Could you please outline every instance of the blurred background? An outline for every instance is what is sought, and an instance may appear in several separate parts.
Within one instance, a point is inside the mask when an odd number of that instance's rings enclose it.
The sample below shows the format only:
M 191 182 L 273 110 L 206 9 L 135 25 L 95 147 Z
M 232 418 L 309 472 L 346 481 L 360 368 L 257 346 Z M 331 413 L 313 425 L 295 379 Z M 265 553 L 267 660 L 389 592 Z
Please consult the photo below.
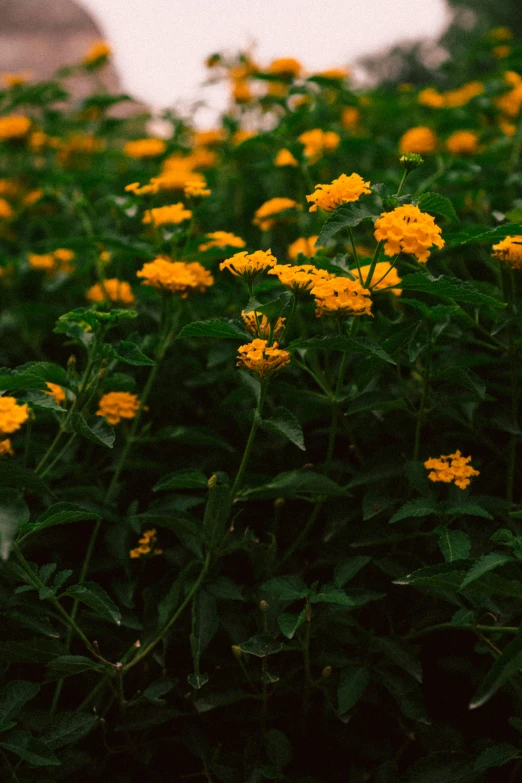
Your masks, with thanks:
M 115 50 L 111 65 L 96 76 L 108 91 L 126 91 L 152 111 L 169 106 L 190 114 L 197 102 L 196 124 L 209 127 L 227 104 L 227 91 L 223 83 L 200 89 L 206 78 L 205 60 L 212 52 L 249 50 L 257 61 L 267 63 L 279 56 L 297 57 L 309 72 L 350 65 L 355 80 L 367 84 L 383 83 L 444 84 L 457 72 L 464 83 L 473 67 L 473 78 L 479 77 L 480 63 L 469 63 L 469 39 L 480 38 L 489 28 L 503 24 L 511 28 L 515 35 L 522 33 L 522 2 L 515 0 L 335 0 L 320 5 L 314 0 L 0 0 L 0 72 L 29 71 L 35 79 L 50 77 L 59 67 L 78 61 L 93 42 L 106 38 Z M 76 76 L 72 92 L 78 96 L 89 94 L 91 75 Z

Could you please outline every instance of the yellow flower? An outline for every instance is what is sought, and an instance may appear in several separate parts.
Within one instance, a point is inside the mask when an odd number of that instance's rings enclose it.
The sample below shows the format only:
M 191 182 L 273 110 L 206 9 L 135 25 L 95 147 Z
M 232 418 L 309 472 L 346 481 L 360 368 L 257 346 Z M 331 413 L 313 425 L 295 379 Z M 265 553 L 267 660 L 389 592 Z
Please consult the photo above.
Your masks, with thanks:
M 399 149 L 400 153 L 408 153 L 429 154 L 435 151 L 437 144 L 437 138 L 435 134 L 430 128 L 423 126 L 418 126 L 406 131 L 401 138 L 399 144 Z
M 478 135 L 471 131 L 461 130 L 453 133 L 446 141 L 446 148 L 451 154 L 458 155 L 470 155 L 479 152 Z
M 268 274 L 272 274 L 277 276 L 281 284 L 290 289 L 295 295 L 299 295 L 310 292 L 313 287 L 318 285 L 322 282 L 333 278 L 336 276 L 324 270 L 319 269 L 312 265 L 306 264 L 293 266 L 289 264 L 284 265 L 277 265 L 270 269 Z
M 400 284 L 401 280 L 395 268 L 387 261 L 376 263 L 372 278 L 368 284 L 368 288 L 373 291 L 388 288 L 391 286 L 396 286 Z M 363 282 L 364 284 L 372 265 L 368 264 L 360 267 Z M 394 288 L 390 291 L 396 296 L 401 296 L 402 292 L 401 288 Z M 358 275 L 357 269 L 351 270 L 354 275 Z
M 284 149 L 279 150 L 274 160 L 274 165 L 278 167 L 290 166 L 295 167 L 299 166 L 298 162 L 292 153 L 288 149 L 284 148 Z
M 278 318 L 273 328 L 266 316 L 258 312 L 251 311 L 247 313 L 243 310 L 242 318 L 248 331 L 256 337 L 266 340 L 277 340 L 284 331 L 286 318 Z
M 23 115 L 8 115 L 10 116 L 0 117 L 0 142 L 15 139 L 20 139 L 26 136 L 30 129 L 31 125 L 31 120 L 27 117 Z
M 212 275 L 197 261 L 189 264 L 181 261 L 173 262 L 165 257 L 159 257 L 152 261 L 145 263 L 142 269 L 136 275 L 144 279 L 142 284 L 153 287 L 172 294 L 181 292 L 183 299 L 187 296 L 189 291 L 203 291 L 214 283 Z
M 5 440 L 0 440 L 0 456 L 3 456 L 7 454 L 13 455 L 14 451 L 12 447 L 10 439 L 3 439 Z
M 512 32 L 509 27 L 503 26 L 498 26 L 500 27 L 493 28 L 489 31 L 488 36 L 491 40 L 498 41 L 505 41 L 512 40 L 513 36 Z
M 430 249 L 434 244 L 441 249 L 444 245 L 444 240 L 440 237 L 441 229 L 436 224 L 432 216 L 421 211 L 416 205 L 403 205 L 381 215 L 376 221 L 374 235 L 378 242 L 384 242 L 384 251 L 387 256 L 393 256 L 401 252 L 409 253 L 416 256 L 417 260 L 422 263 L 426 262 L 430 254 Z
M 241 238 L 231 233 L 223 231 L 209 232 L 206 235 L 208 241 L 198 246 L 198 252 L 204 252 L 209 249 L 214 248 L 239 247 L 245 247 L 246 245 L 245 241 Z
M 522 270 L 522 235 L 515 235 L 513 236 L 508 236 L 497 244 L 492 246 L 494 251 L 493 256 L 504 262 L 510 264 L 513 268 Z
M 24 196 L 23 201 L 24 206 L 30 207 L 37 202 L 42 198 L 44 194 L 41 189 L 35 189 L 30 191 Z
M 153 528 L 145 531 L 144 532 L 139 540 L 139 545 L 129 551 L 130 558 L 137 559 L 144 555 L 150 554 L 151 552 L 156 555 L 161 554 L 162 550 L 156 548 L 157 534 L 157 530 Z
M 136 159 L 155 157 L 163 154 L 166 149 L 166 144 L 164 140 L 159 138 L 150 137 L 135 140 L 127 142 L 122 151 L 129 156 Z
M 6 86 L 10 88 L 22 85 L 28 82 L 31 77 L 31 72 L 27 71 L 15 73 L 2 73 L 0 77 Z
M 125 186 L 125 191 L 130 192 L 138 196 L 143 195 L 154 194 L 158 192 L 157 186 L 153 184 L 149 184 L 141 186 L 139 182 L 134 182 Z
M 29 417 L 29 409 L 27 403 L 19 404 L 17 398 L 6 396 L 0 396 L 0 433 L 4 435 L 13 433 L 19 429 Z
M 8 198 L 16 198 L 20 195 L 22 191 L 21 184 L 17 180 L 13 179 L 5 178 L 0 178 L 0 196 Z
M 5 220 L 9 219 L 13 217 L 13 212 L 12 208 L 8 202 L 4 199 L 0 197 L 0 220 Z
M 75 254 L 72 250 L 65 248 L 57 248 L 52 254 L 55 260 L 55 264 L 58 272 L 59 271 L 65 272 L 69 273 L 73 271 L 73 262 L 75 258 Z
M 66 396 L 64 389 L 60 385 L 49 382 L 46 383 L 48 389 L 43 392 L 53 397 L 56 403 L 60 405 L 65 402 Z
M 257 132 L 244 129 L 239 129 L 231 136 L 231 141 L 234 146 L 237 146 L 241 144 L 245 141 L 256 136 Z
M 28 258 L 30 266 L 34 269 L 45 271 L 48 276 L 54 276 L 56 263 L 52 253 L 42 254 L 29 253 Z
M 317 247 L 315 245 L 319 235 L 313 235 L 309 237 L 301 237 L 294 241 L 288 248 L 288 255 L 291 260 L 297 260 L 300 254 L 301 254 L 308 258 L 315 256 L 319 250 L 323 249 L 322 245 Z
M 111 260 L 111 254 L 110 252 L 106 250 L 102 250 L 99 255 L 99 261 L 104 264 L 108 264 Z
M 297 59 L 291 58 L 280 58 L 273 60 L 268 69 L 268 72 L 274 75 L 288 77 L 296 77 L 300 75 L 303 69 L 301 64 Z
M 125 392 L 110 392 L 103 395 L 99 402 L 99 408 L 96 415 L 105 417 L 108 423 L 112 425 L 116 425 L 120 423 L 121 419 L 131 419 L 135 417 L 140 407 L 140 400 L 136 394 Z
M 324 77 L 329 79 L 343 81 L 349 78 L 351 74 L 350 69 L 346 68 L 331 68 L 320 72 L 315 75 L 319 76 Z
M 127 305 L 131 305 L 135 303 L 135 298 L 128 282 L 120 280 L 116 278 L 111 278 L 104 281 L 103 286 L 99 283 L 94 284 L 86 293 L 86 297 L 89 301 L 96 302 L 101 302 L 109 300 L 115 303 L 119 303 Z
M 145 211 L 143 219 L 144 224 L 152 224 L 157 227 L 165 225 L 170 225 L 179 224 L 192 217 L 192 211 L 185 208 L 181 201 L 175 204 L 151 209 Z
M 224 141 L 225 137 L 225 132 L 223 128 L 219 128 L 215 129 L 210 129 L 198 131 L 194 134 L 194 147 L 204 147 L 218 144 Z
M 266 340 L 262 339 L 255 339 L 250 343 L 240 346 L 238 350 L 238 358 L 237 366 L 247 369 L 257 375 L 260 380 L 266 380 L 291 361 L 289 352 L 278 348 L 278 344 L 274 343 L 270 348 Z
M 478 81 L 472 81 L 454 90 L 448 91 L 444 94 L 444 105 L 448 108 L 455 108 L 466 105 L 471 99 L 484 92 L 484 85 Z
M 111 56 L 112 52 L 111 46 L 105 41 L 97 41 L 86 52 L 82 61 L 84 65 L 89 66 L 100 64 L 105 61 Z
M 455 485 L 464 490 L 470 483 L 470 477 L 479 475 L 481 473 L 468 465 L 472 458 L 471 456 L 464 458 L 458 449 L 454 454 L 446 455 L 442 455 L 438 458 L 431 458 L 424 462 L 424 467 L 431 471 L 428 475 L 429 479 L 434 482 L 455 483 Z
M 496 106 L 505 114 L 512 118 L 518 117 L 522 104 L 522 77 L 517 73 L 513 71 L 509 71 L 504 74 L 504 81 L 512 88 L 495 100 Z
M 310 212 L 315 212 L 319 207 L 326 211 L 333 211 L 339 206 L 344 203 L 357 201 L 361 195 L 370 193 L 370 182 L 365 182 L 359 174 L 354 173 L 349 176 L 343 174 L 338 178 L 333 180 L 331 184 L 317 184 L 314 193 L 306 196 L 307 201 L 312 203 L 309 209 Z
M 302 210 L 302 206 L 292 199 L 281 197 L 276 197 L 265 202 L 256 210 L 253 224 L 258 226 L 263 231 L 268 230 L 279 221 L 288 219 L 287 215 L 283 216 L 279 214 L 288 210 Z
M 239 104 L 243 104 L 252 101 L 253 95 L 247 80 L 243 79 L 234 79 L 232 82 L 232 87 L 231 91 L 233 100 Z
M 491 52 L 493 56 L 497 59 L 503 59 L 507 57 L 511 54 L 512 50 L 511 46 L 503 45 L 499 45 L 501 46 L 494 47 Z
M 349 106 L 344 108 L 342 113 L 341 120 L 342 125 L 347 129 L 353 131 L 356 129 L 360 121 L 360 113 L 358 109 L 354 107 Z
M 193 168 L 210 168 L 217 163 L 218 157 L 217 153 L 213 150 L 203 147 L 197 147 L 191 152 L 190 158 Z
M 276 258 L 272 255 L 271 250 L 265 251 L 259 250 L 249 254 L 245 251 L 240 252 L 225 260 L 220 265 L 220 270 L 228 269 L 232 274 L 241 278 L 248 284 L 251 284 L 255 278 L 271 267 L 275 266 L 277 262 Z
M 347 277 L 334 277 L 329 280 L 320 282 L 311 289 L 311 293 L 315 297 L 317 306 L 316 315 L 319 317 L 324 315 L 346 317 L 350 316 L 371 315 L 371 298 L 370 291 L 362 286 L 359 280 L 353 280 Z
M 198 176 L 200 177 L 193 178 L 186 182 L 184 189 L 184 193 L 185 197 L 204 198 L 211 195 L 211 190 L 207 188 L 207 184 L 204 177 Z
M 336 149 L 340 142 L 340 138 L 338 134 L 332 131 L 325 131 L 318 128 L 304 132 L 297 138 L 305 146 L 304 154 L 311 164 L 315 162 L 323 155 L 325 151 L 330 151 Z

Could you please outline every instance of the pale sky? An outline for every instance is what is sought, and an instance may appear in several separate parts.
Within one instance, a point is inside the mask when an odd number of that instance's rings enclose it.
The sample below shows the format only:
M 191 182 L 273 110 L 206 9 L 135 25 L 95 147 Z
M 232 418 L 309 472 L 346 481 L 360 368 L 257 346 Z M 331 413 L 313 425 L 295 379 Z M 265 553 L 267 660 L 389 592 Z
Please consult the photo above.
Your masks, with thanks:
M 140 100 L 159 108 L 175 104 L 187 106 L 194 100 L 205 98 L 212 108 L 199 111 L 198 121 L 210 119 L 225 105 L 225 90 L 209 88 L 202 92 L 200 86 L 207 74 L 203 62 L 209 54 L 221 50 L 236 51 L 254 43 L 256 60 L 263 63 L 282 56 L 297 57 L 310 72 L 336 66 L 349 65 L 360 56 L 404 40 L 437 36 L 444 28 L 448 18 L 444 0 L 79 0 L 97 19 L 106 37 L 113 45 L 115 62 L 123 81 L 124 89 Z

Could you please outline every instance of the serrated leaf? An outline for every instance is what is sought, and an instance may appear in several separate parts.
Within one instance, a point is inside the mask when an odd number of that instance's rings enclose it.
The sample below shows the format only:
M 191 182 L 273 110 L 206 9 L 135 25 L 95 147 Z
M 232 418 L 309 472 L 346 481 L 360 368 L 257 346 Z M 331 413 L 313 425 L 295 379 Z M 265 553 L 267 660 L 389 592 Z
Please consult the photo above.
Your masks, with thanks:
M 456 592 L 458 589 L 466 573 L 467 561 L 460 561 L 460 567 L 453 563 L 447 563 L 424 567 L 398 579 L 394 580 L 393 584 L 404 585 L 412 585 L 419 589 L 424 589 L 430 592 Z
M 62 648 L 59 642 L 54 639 L 48 639 L 37 638 L 33 639 L 26 639 L 22 641 L 8 641 L 0 643 L 0 662 L 5 663 L 15 663 L 17 664 L 25 662 L 36 663 L 46 663 L 56 657 L 62 652 Z
M 504 308 L 505 304 L 491 296 L 483 293 L 466 281 L 462 281 L 459 278 L 442 275 L 436 278 L 430 276 L 421 271 L 403 276 L 400 286 L 403 290 L 419 291 L 443 298 L 449 298 L 459 302 L 463 302 L 476 305 L 485 304 L 495 307 Z
M 304 609 L 299 613 L 295 614 L 295 613 L 284 612 L 279 615 L 277 619 L 278 625 L 283 635 L 289 639 L 292 639 L 298 629 L 304 621 L 306 616 L 306 609 Z
M 86 713 L 74 712 L 62 712 L 52 719 L 41 736 L 41 740 L 45 742 L 48 747 L 54 750 L 76 742 L 87 734 L 96 726 L 98 719 L 96 715 Z
M 86 671 L 91 671 L 102 672 L 107 671 L 107 667 L 103 664 L 81 655 L 71 655 L 67 654 L 58 657 L 52 660 L 47 664 L 48 674 L 47 680 L 48 682 L 53 680 L 82 673 Z
M 494 552 L 483 556 L 479 558 L 468 572 L 459 589 L 464 590 L 467 586 L 487 573 L 513 560 L 512 556 L 502 553 L 498 553 Z
M 121 622 L 121 615 L 118 608 L 103 588 L 93 582 L 85 582 L 80 584 L 74 585 L 67 589 L 62 595 L 69 596 L 78 600 L 93 610 L 97 616 L 112 622 L 115 622 L 118 626 Z
M 334 583 L 338 588 L 342 588 L 346 584 L 363 568 L 372 560 L 372 556 L 353 556 L 339 561 L 335 566 L 333 579 Z
M 420 197 L 418 201 L 418 205 L 421 210 L 425 212 L 431 212 L 446 217 L 455 222 L 460 222 L 452 202 L 448 198 L 438 193 L 428 192 L 424 192 Z
M 28 522 L 30 514 L 21 494 L 13 489 L 0 489 L 0 556 L 2 560 L 6 561 L 10 554 L 13 543 L 20 527 Z
M 109 424 L 104 416 L 92 416 L 87 420 L 79 413 L 75 412 L 71 416 L 65 429 L 68 432 L 74 432 L 99 445 L 109 448 L 113 447 L 115 439 L 115 432 L 114 427 Z
M 321 587 L 316 594 L 311 596 L 309 600 L 312 603 L 327 603 L 337 605 L 349 606 L 354 607 L 355 603 L 352 598 L 348 596 L 345 592 L 337 587 L 333 584 L 328 584 Z
M 445 241 L 449 246 L 454 247 L 474 242 L 496 242 L 509 236 L 518 235 L 522 234 L 522 225 L 509 223 L 493 228 L 487 226 L 473 225 L 469 225 L 457 232 L 445 235 L 444 237 Z
M 471 546 L 471 541 L 469 537 L 465 532 L 458 530 L 451 530 L 445 528 L 440 531 L 439 540 L 439 546 L 446 562 L 451 562 L 468 558 Z
M 374 220 L 380 214 L 372 212 L 369 208 L 362 204 L 356 203 L 346 203 L 338 207 L 327 219 L 323 225 L 320 233 L 316 242 L 316 247 L 324 246 L 332 237 L 344 228 L 352 228 L 357 226 L 364 220 Z
M 301 495 L 346 496 L 346 491 L 324 475 L 306 470 L 301 471 L 290 471 L 279 474 L 267 484 L 247 490 L 242 490 L 239 497 L 257 497 L 261 498 L 294 497 Z
M 260 303 L 257 299 L 253 298 L 248 302 L 244 309 L 245 314 L 254 311 L 265 316 L 269 322 L 273 322 L 279 317 L 280 317 L 284 310 L 288 308 L 293 298 L 293 294 L 289 291 L 283 291 L 277 298 L 266 303 Z
M 353 667 L 342 670 L 337 692 L 337 697 L 338 711 L 339 715 L 343 715 L 354 707 L 362 696 L 371 680 L 371 672 L 365 667 Z
M 435 514 L 439 511 L 439 505 L 433 498 L 418 498 L 414 500 L 409 501 L 399 508 L 391 518 L 389 521 L 390 524 L 409 518 L 424 518 L 430 515 Z
M 469 709 L 475 709 L 483 705 L 506 683 L 514 676 L 519 673 L 522 663 L 522 635 L 519 633 L 516 638 L 509 642 L 499 657 L 497 657 L 488 673 L 477 690 L 469 705 Z
M 477 772 L 482 772 L 489 768 L 502 766 L 516 757 L 520 754 L 520 750 L 512 745 L 505 743 L 494 745 L 487 748 L 480 754 L 475 762 L 474 769 Z
M 309 348 L 326 351 L 335 350 L 344 351 L 371 356 L 375 356 L 391 364 L 396 365 L 396 363 L 380 345 L 367 338 L 360 337 L 356 339 L 341 335 L 328 335 L 326 336 L 317 336 L 305 339 L 300 339 L 293 342 L 289 347 L 291 350 Z
M 176 339 L 191 337 L 209 337 L 239 339 L 249 342 L 252 340 L 252 336 L 242 328 L 239 322 L 233 321 L 223 318 L 218 318 L 205 321 L 194 322 L 183 327 Z
M 263 583 L 260 587 L 261 591 L 272 594 L 280 601 L 291 601 L 306 598 L 309 592 L 309 589 L 305 582 L 297 575 L 289 575 L 287 576 L 274 577 Z
M 462 500 L 448 502 L 444 504 L 444 508 L 447 514 L 475 516 L 487 519 L 494 519 L 491 515 L 475 501 L 472 499 L 463 498 Z
M 157 482 L 153 488 L 153 491 L 180 489 L 207 489 L 208 485 L 208 479 L 204 474 L 197 470 L 193 469 L 181 469 L 165 476 Z
M 419 683 L 422 683 L 422 668 L 418 656 L 418 652 L 410 645 L 406 642 L 400 639 L 388 637 L 376 638 L 375 642 L 377 646 L 384 654 L 391 661 L 403 669 Z
M 287 439 L 301 450 L 305 451 L 304 436 L 301 426 L 295 416 L 287 409 L 281 406 L 275 409 L 270 419 L 263 419 L 259 417 L 257 419 L 261 427 L 266 431 L 281 435 Z
M 268 655 L 277 653 L 281 651 L 283 647 L 282 643 L 275 640 L 269 634 L 261 633 L 252 637 L 248 640 L 239 645 L 241 651 L 247 654 L 262 658 Z
M 127 364 L 137 366 L 154 366 L 155 362 L 144 354 L 139 347 L 139 346 L 132 342 L 122 340 L 116 350 L 116 357 L 121 361 Z
M 79 506 L 75 504 L 67 502 L 59 502 L 49 507 L 46 512 L 38 517 L 34 523 L 27 523 L 21 526 L 21 532 L 25 537 L 31 534 L 53 526 L 76 522 L 80 522 L 100 519 L 101 515 L 95 512 L 83 509 Z
M 0 693 L 0 725 L 6 724 L 16 717 L 18 713 L 24 705 L 35 697 L 40 692 L 40 684 L 22 680 L 13 680 L 1 688 Z
M 61 763 L 48 746 L 40 740 L 35 738 L 27 731 L 23 731 L 15 730 L 4 736 L 0 746 L 13 753 L 34 766 L 59 766 Z

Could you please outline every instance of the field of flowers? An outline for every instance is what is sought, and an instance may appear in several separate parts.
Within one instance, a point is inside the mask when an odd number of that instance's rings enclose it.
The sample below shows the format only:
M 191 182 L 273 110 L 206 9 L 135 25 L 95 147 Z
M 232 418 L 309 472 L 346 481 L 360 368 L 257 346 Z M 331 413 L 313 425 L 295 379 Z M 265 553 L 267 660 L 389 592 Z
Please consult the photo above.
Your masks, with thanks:
M 201 131 L 173 112 L 165 112 L 166 139 L 147 134 L 145 117 L 118 118 L 113 107 L 130 99 L 99 92 L 78 103 L 67 99 L 67 78 L 86 71 L 95 75 L 110 59 L 110 47 L 100 42 L 79 62 L 44 83 L 7 73 L 0 95 L 0 366 L 0 759 L 3 781 L 53 783 L 63 780 L 159 783 L 189 779 L 218 782 L 473 783 L 522 780 L 522 521 L 520 392 L 522 344 L 522 48 L 505 28 L 496 28 L 480 43 L 491 64 L 488 75 L 450 88 L 356 89 L 343 68 L 312 74 L 291 57 L 258 64 L 249 53 L 208 57 L 209 81 L 230 84 L 230 106 L 218 127 Z

